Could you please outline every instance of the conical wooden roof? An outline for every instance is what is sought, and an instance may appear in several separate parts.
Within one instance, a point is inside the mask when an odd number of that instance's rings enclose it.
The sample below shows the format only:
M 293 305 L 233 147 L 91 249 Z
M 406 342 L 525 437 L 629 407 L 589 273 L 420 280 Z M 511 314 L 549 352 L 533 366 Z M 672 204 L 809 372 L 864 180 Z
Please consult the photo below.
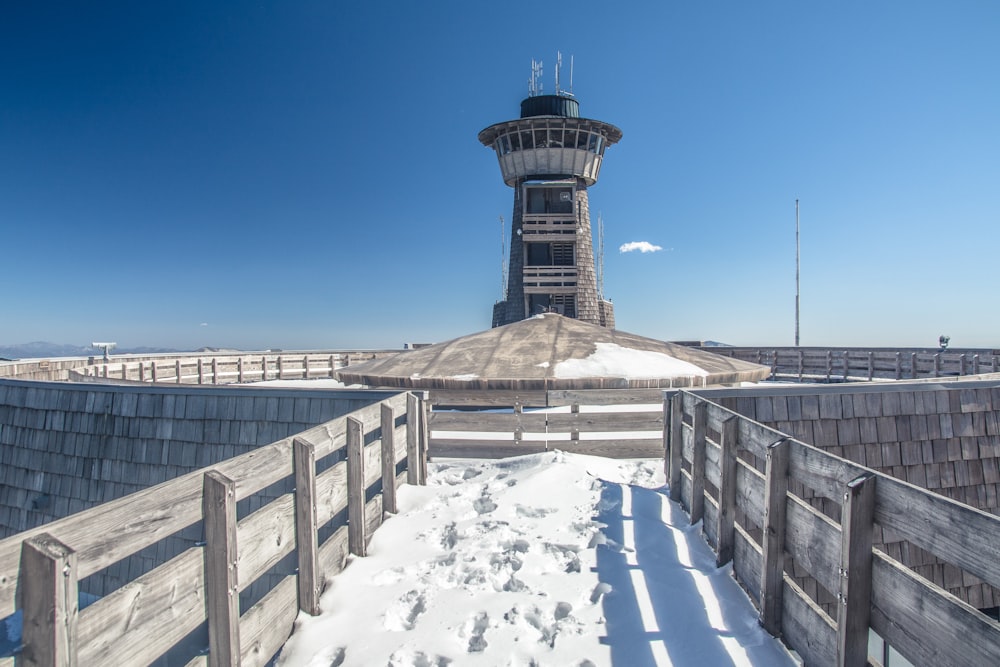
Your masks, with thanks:
M 422 389 L 513 390 L 599 389 L 610 388 L 662 388 L 715 385 L 764 379 L 770 375 L 770 368 L 683 346 L 606 328 L 556 314 L 549 313 L 441 343 L 340 369 L 334 372 L 346 384 Z

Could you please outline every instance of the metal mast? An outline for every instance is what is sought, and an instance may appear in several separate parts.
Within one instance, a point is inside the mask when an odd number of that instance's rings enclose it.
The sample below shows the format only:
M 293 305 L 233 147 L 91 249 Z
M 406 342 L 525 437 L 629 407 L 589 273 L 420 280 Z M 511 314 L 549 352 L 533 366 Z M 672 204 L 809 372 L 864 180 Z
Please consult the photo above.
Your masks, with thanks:
M 796 275 L 795 312 L 795 346 L 798 347 L 800 343 L 800 237 L 799 214 L 799 200 L 795 199 L 796 225 L 795 230 L 796 246 Z

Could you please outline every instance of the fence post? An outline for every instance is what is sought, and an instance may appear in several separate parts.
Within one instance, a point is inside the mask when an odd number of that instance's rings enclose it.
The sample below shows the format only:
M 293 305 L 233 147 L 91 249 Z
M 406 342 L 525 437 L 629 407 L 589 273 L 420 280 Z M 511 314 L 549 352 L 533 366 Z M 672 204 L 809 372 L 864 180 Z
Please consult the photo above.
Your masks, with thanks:
M 910 353 L 911 373 L 911 379 L 917 379 L 918 375 L 918 370 L 917 353 Z
M 197 365 L 198 385 L 203 385 L 204 383 L 203 361 L 200 357 L 197 361 Z
M 205 593 L 209 642 L 208 666 L 213 667 L 229 667 L 240 664 L 239 607 L 237 536 L 235 482 L 212 469 L 204 475 L 203 488 L 203 513 L 205 537 L 204 559 L 205 577 Z
M 323 581 L 318 562 L 318 533 L 315 484 L 316 470 L 315 445 L 300 438 L 293 438 L 293 464 L 295 476 L 295 501 L 296 547 L 298 558 L 298 573 L 297 577 L 299 609 L 315 617 L 320 611 L 319 600 Z
M 303 355 L 303 379 L 309 379 L 309 359 L 308 355 Z
M 155 360 L 151 362 L 151 382 L 155 384 L 157 381 L 157 364 Z
M 872 381 L 874 377 L 874 352 L 870 351 L 868 353 L 868 380 Z
M 902 376 L 901 353 L 897 351 L 895 354 L 895 379 L 900 380 Z
M 335 361 L 335 355 L 331 354 L 329 357 L 329 378 L 334 379 L 335 375 L 334 371 L 336 366 Z
M 396 463 L 394 437 L 395 420 L 393 408 L 385 402 L 381 402 L 380 409 L 381 446 L 383 512 L 397 513 L 396 490 Z
M 973 359 L 973 374 L 977 376 L 980 372 L 980 358 L 979 354 L 974 354 Z
M 849 367 L 849 351 L 844 350 L 843 355 L 843 380 L 845 383 L 848 381 L 850 368 Z
M 867 664 L 868 644 L 872 582 L 872 551 L 875 486 L 876 479 L 874 473 L 866 473 L 849 482 L 843 497 L 841 532 L 842 543 L 840 577 L 840 591 L 838 597 L 837 632 L 838 637 L 837 656 L 837 667 L 862 666 Z
M 768 446 L 766 453 L 765 510 L 763 532 L 760 604 L 760 622 L 766 631 L 775 636 L 780 636 L 781 628 L 784 563 L 785 521 L 787 497 L 787 475 L 789 442 L 787 438 L 783 438 Z
M 683 443 L 683 394 L 679 391 L 675 391 L 670 398 L 670 438 L 669 461 L 669 481 L 670 499 L 676 502 L 680 500 L 681 492 L 682 451 Z
M 238 383 L 242 384 L 244 381 L 243 357 L 237 357 L 237 367 Z
M 214 385 L 218 384 L 218 367 L 217 358 L 213 357 L 211 361 L 212 377 L 212 384 Z
M 418 485 L 420 481 L 420 467 L 418 462 L 419 454 L 420 422 L 420 408 L 417 397 L 413 392 L 409 392 L 406 397 L 407 409 L 407 427 L 406 431 L 407 447 L 407 483 L 411 485 Z
M 941 353 L 935 353 L 933 357 L 934 361 L 934 377 L 940 377 L 941 365 Z
M 800 349 L 798 352 L 798 376 L 799 382 L 802 382 L 804 371 L 804 352 Z
M 707 405 L 705 401 L 700 400 L 695 406 L 693 421 L 693 437 L 692 441 L 693 447 L 691 467 L 692 485 L 690 507 L 690 521 L 692 525 L 703 519 L 704 511 L 704 498 L 707 423 Z
M 70 667 L 77 664 L 78 575 L 76 552 L 49 534 L 43 533 L 22 542 L 19 580 L 23 621 L 21 658 L 25 667 Z
M 960 370 L 959 375 L 963 376 L 967 375 L 967 355 L 964 353 L 962 353 L 959 358 L 960 360 Z
M 347 417 L 347 474 L 348 496 L 348 540 L 350 553 L 359 556 L 366 556 L 365 498 L 363 424 L 355 418 Z
M 420 438 L 419 455 L 418 459 L 420 463 L 420 485 L 426 485 L 427 475 L 427 465 L 429 457 L 429 428 L 431 405 L 428 391 L 424 391 L 419 398 L 421 407 L 420 416 Z
M 827 349 L 826 354 L 826 380 L 828 384 L 831 378 L 832 372 L 832 351 Z
M 717 557 L 716 564 L 718 568 L 732 560 L 735 535 L 736 485 L 737 471 L 738 417 L 730 416 L 722 424 L 721 437 L 719 506 L 717 521 Z
M 262 368 L 261 381 L 267 381 L 267 360 L 266 356 L 262 356 Z
M 278 355 L 276 360 L 277 380 L 284 380 L 284 374 L 283 359 L 281 355 Z
M 141 360 L 138 365 L 139 379 L 140 383 L 145 381 L 145 363 Z
M 176 381 L 177 384 L 181 384 L 182 380 L 182 367 L 181 360 L 177 359 L 175 363 L 175 367 Z

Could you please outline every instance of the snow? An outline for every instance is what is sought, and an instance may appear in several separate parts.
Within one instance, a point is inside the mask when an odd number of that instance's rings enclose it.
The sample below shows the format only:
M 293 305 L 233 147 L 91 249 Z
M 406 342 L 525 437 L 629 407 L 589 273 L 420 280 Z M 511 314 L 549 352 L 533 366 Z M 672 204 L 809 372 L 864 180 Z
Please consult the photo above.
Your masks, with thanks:
M 618 461 L 557 451 L 496 461 L 444 460 L 430 462 L 426 487 L 403 486 L 399 492 L 400 514 L 391 517 L 375 532 L 365 558 L 352 558 L 344 572 L 333 578 L 322 598 L 322 613 L 315 618 L 302 614 L 277 663 L 282 667 L 331 667 L 339 665 L 713 665 L 795 665 L 783 646 L 759 627 L 754 608 L 727 568 L 716 569 L 712 552 L 683 512 L 665 496 L 661 460 Z
M 695 365 L 661 352 L 631 349 L 612 343 L 596 343 L 596 351 L 584 359 L 570 359 L 557 363 L 554 369 L 554 377 L 568 379 L 599 377 L 611 377 L 633 379 L 684 377 L 696 376 L 703 377 L 709 375 L 707 371 Z

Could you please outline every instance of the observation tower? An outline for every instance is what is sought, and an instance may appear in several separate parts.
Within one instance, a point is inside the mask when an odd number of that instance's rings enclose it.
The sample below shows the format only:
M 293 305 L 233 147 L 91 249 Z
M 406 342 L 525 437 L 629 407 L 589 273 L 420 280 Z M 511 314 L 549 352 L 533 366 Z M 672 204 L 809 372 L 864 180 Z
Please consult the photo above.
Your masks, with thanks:
M 496 152 L 504 182 L 515 189 L 505 298 L 493 306 L 493 327 L 506 325 L 542 312 L 555 312 L 593 324 L 614 328 L 613 304 L 604 299 L 598 288 L 587 190 L 597 182 L 605 149 L 622 138 L 622 130 L 608 123 L 580 117 L 578 100 L 569 92 L 561 91 L 558 84 L 561 59 L 556 68 L 556 94 L 543 94 L 538 79 L 541 74 L 541 63 L 533 62 L 528 97 L 521 102 L 520 118 L 491 125 L 478 134 L 479 141 Z

